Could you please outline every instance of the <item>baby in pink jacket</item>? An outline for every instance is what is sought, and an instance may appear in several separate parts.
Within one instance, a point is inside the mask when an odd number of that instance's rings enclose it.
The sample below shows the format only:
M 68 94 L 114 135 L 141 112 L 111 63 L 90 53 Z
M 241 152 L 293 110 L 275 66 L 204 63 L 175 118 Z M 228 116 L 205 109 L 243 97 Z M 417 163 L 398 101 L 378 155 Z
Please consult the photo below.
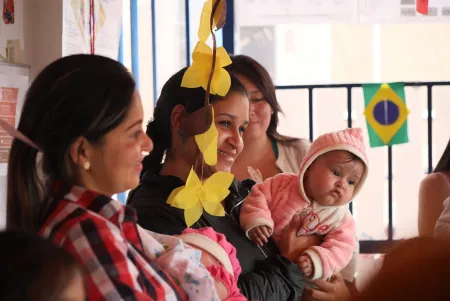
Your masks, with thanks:
M 321 245 L 312 247 L 303 252 L 297 260 L 297 265 L 304 274 L 312 280 L 321 278 L 325 280 L 345 267 L 351 259 L 357 242 L 355 223 L 347 206 L 360 190 L 367 176 L 368 170 L 368 162 L 361 129 L 357 128 L 350 128 L 343 130 L 325 134 L 317 138 L 312 144 L 307 154 L 301 164 L 299 174 L 282 173 L 253 186 L 252 191 L 243 204 L 240 217 L 240 222 L 248 237 L 260 246 L 272 235 L 275 242 L 279 244 L 284 229 L 290 222 L 294 215 L 299 215 L 303 224 L 296 235 L 324 235 L 324 240 Z

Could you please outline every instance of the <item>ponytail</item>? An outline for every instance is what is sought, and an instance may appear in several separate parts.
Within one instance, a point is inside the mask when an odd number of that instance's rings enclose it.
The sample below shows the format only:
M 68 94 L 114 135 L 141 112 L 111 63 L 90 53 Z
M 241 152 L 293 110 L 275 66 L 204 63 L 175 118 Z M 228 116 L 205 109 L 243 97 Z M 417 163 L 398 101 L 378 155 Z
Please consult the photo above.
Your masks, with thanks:
M 31 232 L 37 232 L 40 224 L 40 218 L 47 207 L 49 200 L 44 195 L 47 190 L 46 183 L 42 181 L 42 177 L 39 172 L 37 167 L 36 160 L 39 151 L 14 138 L 12 145 L 8 162 L 7 185 L 7 220 L 6 227 L 9 229 L 19 229 Z
M 152 173 L 158 174 L 161 169 L 163 157 L 166 151 L 170 148 L 171 140 L 171 133 L 170 118 L 167 123 L 161 120 L 153 119 L 148 123 L 146 133 L 153 141 L 153 149 L 151 153 L 144 158 L 143 163 L 143 169 L 141 173 L 141 177 L 148 171 Z

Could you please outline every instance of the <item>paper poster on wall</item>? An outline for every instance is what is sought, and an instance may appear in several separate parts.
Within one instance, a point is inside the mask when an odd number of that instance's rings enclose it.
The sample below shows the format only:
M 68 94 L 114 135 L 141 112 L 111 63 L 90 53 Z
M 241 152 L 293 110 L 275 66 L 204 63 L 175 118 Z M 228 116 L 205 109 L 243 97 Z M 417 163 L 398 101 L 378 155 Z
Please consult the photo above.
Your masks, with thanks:
M 3 20 L 5 24 L 14 24 L 15 9 L 14 4 L 15 0 L 3 0 Z
M 22 109 L 24 97 L 29 84 L 29 67 L 0 64 L 0 118 L 6 121 L 13 126 L 17 127 Z M 7 164 L 12 140 L 11 136 L 4 131 L 3 128 L 0 128 L 0 229 L 4 228 L 6 221 L 6 186 Z
M 281 24 L 304 23 L 322 23 L 326 22 L 337 23 L 353 23 L 357 18 L 357 0 L 265 0 L 240 0 L 235 2 L 236 12 L 236 16 L 239 26 L 264 26 Z
M 91 2 L 90 0 L 63 0 L 63 21 L 62 54 L 65 56 L 80 53 L 91 53 L 91 38 L 94 42 L 94 53 L 115 59 L 117 59 L 119 46 L 121 26 L 122 4 L 122 0 L 96 0 Z M 94 12 L 93 21 L 94 34 L 90 33 L 91 8 Z
M 0 118 L 1 118 L 9 122 L 12 126 L 16 127 L 18 123 L 21 110 L 22 109 L 24 96 L 29 84 L 29 80 L 27 76 L 11 75 L 2 75 L 0 77 Z M 0 129 L 0 176 L 6 176 L 7 165 L 12 139 L 8 133 L 1 128 Z
M 18 49 L 24 49 L 23 18 L 23 10 L 24 0 L 0 0 L 2 12 L 2 20 L 0 23 L 0 48 L 7 49 L 7 43 L 11 40 L 18 41 L 18 46 L 11 50 L 16 51 L 16 63 L 21 63 L 22 59 L 17 56 L 19 56 Z M 7 55 L 3 55 L 5 59 Z
M 378 24 L 382 23 L 394 24 L 417 23 L 445 23 L 450 22 L 450 0 L 428 0 L 428 14 L 426 15 L 417 12 L 416 0 L 359 0 L 359 23 L 373 23 Z

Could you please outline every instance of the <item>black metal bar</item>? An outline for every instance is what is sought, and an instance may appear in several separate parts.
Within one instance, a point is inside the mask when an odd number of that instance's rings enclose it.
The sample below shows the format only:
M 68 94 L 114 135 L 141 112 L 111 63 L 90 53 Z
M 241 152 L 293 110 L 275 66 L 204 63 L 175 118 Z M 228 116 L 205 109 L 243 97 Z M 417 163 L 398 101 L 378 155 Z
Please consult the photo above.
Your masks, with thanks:
M 433 106 L 432 101 L 432 85 L 427 85 L 427 112 L 428 138 L 428 173 L 430 173 L 433 171 L 433 167 L 432 152 L 433 151 L 432 144 L 433 141 L 432 136 L 432 126 L 433 122 L 432 113 Z
M 388 145 L 388 241 L 392 241 L 393 239 L 393 174 L 392 169 L 393 171 L 392 164 L 393 160 L 392 151 L 392 147 Z
M 320 88 L 346 88 L 350 87 L 353 88 L 362 87 L 363 84 L 359 83 L 358 84 L 352 83 L 350 84 L 330 84 L 308 85 L 293 85 L 281 86 L 277 86 L 276 89 L 283 90 L 301 89 Z M 450 86 L 450 81 L 445 81 L 441 82 L 404 82 L 404 86 L 428 86 L 426 85 L 435 86 Z
M 347 126 L 348 128 L 352 128 L 352 89 L 351 87 L 347 87 Z M 350 202 L 349 207 L 350 212 L 353 213 L 353 202 Z
M 309 113 L 309 138 L 312 143 L 314 137 L 313 134 L 314 134 L 313 129 L 313 88 L 308 88 L 308 97 L 309 103 L 308 101 Z
M 186 29 L 185 27 L 186 43 L 186 62 L 187 66 L 190 66 L 191 51 L 190 50 L 190 15 L 189 4 L 189 0 L 185 0 L 185 23 Z
M 223 28 L 223 45 L 225 49 L 226 49 L 228 53 L 234 54 L 234 28 L 235 24 L 234 13 L 234 0 L 227 0 L 226 3 L 227 3 L 226 22 L 224 27 Z
M 387 253 L 390 249 L 400 242 L 399 240 L 394 240 L 388 241 L 384 240 L 380 241 L 381 240 L 376 240 L 372 241 L 362 240 L 363 241 L 359 241 L 360 245 L 360 253 L 363 254 Z

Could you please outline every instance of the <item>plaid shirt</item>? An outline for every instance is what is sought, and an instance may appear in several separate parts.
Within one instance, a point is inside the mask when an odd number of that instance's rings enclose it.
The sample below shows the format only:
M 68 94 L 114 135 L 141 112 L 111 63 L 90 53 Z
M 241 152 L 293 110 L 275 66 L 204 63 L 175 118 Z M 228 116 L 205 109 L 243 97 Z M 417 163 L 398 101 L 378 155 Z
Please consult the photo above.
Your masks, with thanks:
M 45 216 L 43 224 L 39 232 L 42 236 L 48 238 L 71 254 L 82 264 L 86 274 L 85 278 L 87 295 L 89 300 L 205 300 L 218 300 L 211 275 L 200 265 L 200 253 L 182 244 L 179 239 L 144 230 L 138 226 L 135 211 L 115 200 L 80 187 L 65 187 L 56 181 L 52 190 L 53 201 Z

